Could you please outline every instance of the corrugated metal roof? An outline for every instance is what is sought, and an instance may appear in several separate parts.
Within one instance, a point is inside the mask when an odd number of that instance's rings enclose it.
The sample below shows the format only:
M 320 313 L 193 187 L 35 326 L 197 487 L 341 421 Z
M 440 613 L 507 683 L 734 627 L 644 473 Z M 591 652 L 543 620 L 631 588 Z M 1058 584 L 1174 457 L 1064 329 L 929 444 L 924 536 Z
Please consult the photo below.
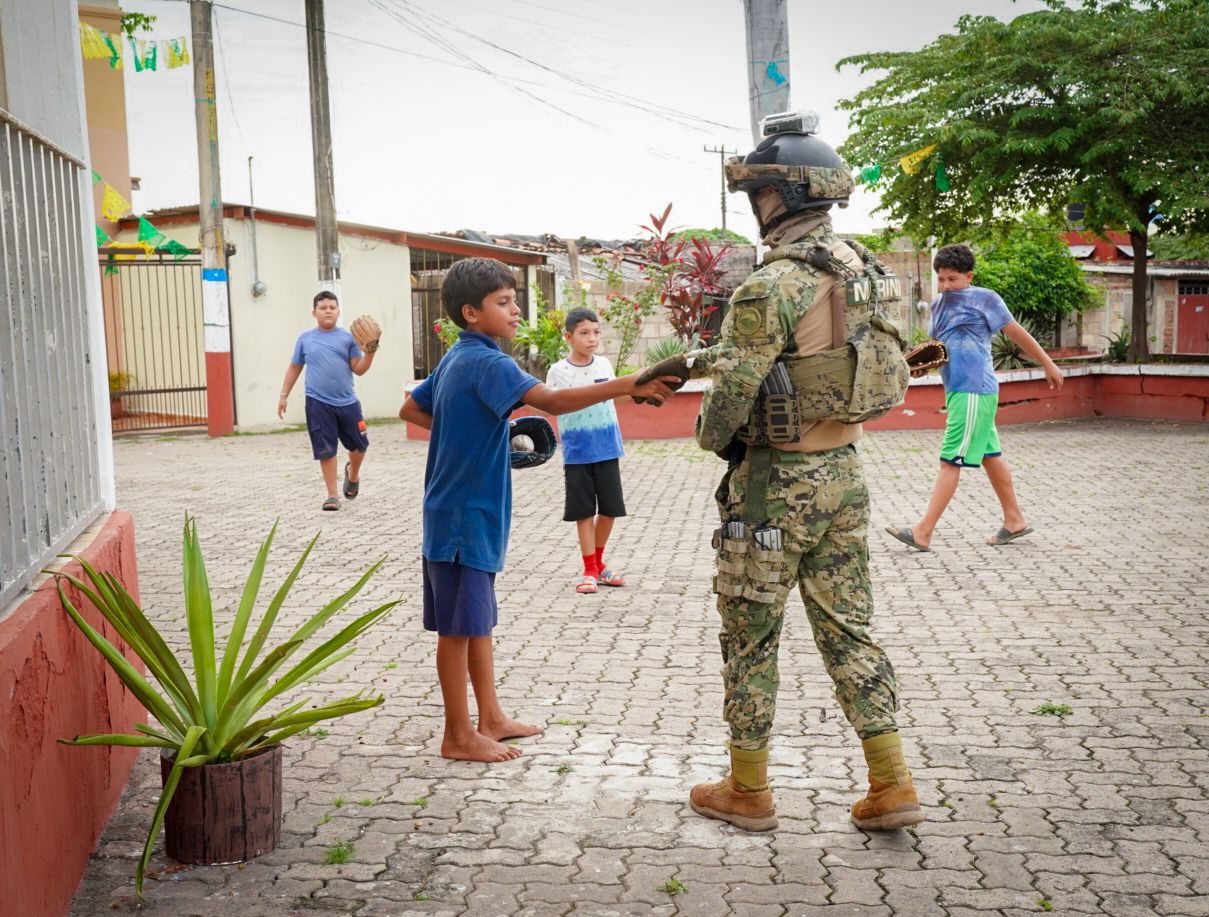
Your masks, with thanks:
M 1116 247 L 1119 252 L 1124 256 L 1132 259 L 1134 256 L 1134 250 L 1132 246 L 1128 245 L 1122 245 L 1118 244 Z M 1153 252 L 1148 249 L 1146 253 L 1147 257 L 1153 257 Z
M 1194 277 L 1209 277 L 1209 269 L 1165 267 L 1148 266 L 1147 277 L 1181 278 Z M 1114 265 L 1098 263 L 1087 263 L 1079 265 L 1084 272 L 1127 275 L 1134 273 L 1132 265 Z

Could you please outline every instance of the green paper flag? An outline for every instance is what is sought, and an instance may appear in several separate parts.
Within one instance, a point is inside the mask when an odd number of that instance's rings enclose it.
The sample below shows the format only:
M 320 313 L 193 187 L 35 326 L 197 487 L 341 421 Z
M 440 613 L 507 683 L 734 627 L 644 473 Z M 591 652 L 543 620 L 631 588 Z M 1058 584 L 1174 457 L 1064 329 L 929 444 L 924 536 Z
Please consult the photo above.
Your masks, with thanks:
M 950 183 L 947 175 L 943 158 L 938 154 L 936 158 L 935 173 L 935 185 L 938 190 L 943 193 L 950 191 Z
M 160 247 L 166 238 L 164 234 L 158 230 L 145 217 L 140 217 L 138 233 L 138 241 L 149 244 L 154 248 Z
M 183 258 L 193 253 L 188 247 L 177 241 L 169 239 L 161 247 L 172 254 L 174 262 L 179 261 Z
M 104 276 L 115 275 L 119 273 L 117 267 L 111 264 L 107 264 L 103 272 Z
M 99 184 L 102 180 L 101 176 L 94 170 L 91 171 L 92 182 L 93 186 Z
M 96 224 L 95 228 L 96 236 L 96 246 L 99 248 L 110 242 L 110 239 L 100 226 Z
M 882 168 L 880 164 L 863 167 L 860 171 L 860 178 L 863 183 L 870 184 L 876 183 L 881 177 Z

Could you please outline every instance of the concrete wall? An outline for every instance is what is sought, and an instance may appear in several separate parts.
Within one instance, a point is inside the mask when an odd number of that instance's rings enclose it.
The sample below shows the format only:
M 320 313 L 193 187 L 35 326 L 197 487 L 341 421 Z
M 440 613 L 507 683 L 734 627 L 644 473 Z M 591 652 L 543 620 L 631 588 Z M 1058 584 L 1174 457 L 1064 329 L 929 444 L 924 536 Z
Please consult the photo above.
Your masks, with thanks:
M 1107 347 L 1107 336 L 1119 334 L 1123 326 L 1131 325 L 1132 303 L 1132 276 L 1128 274 L 1102 274 L 1089 272 L 1085 275 L 1091 284 L 1104 291 L 1103 304 L 1087 310 L 1064 327 L 1063 344 L 1087 347 L 1094 351 L 1102 351 Z M 1178 279 L 1173 277 L 1151 277 L 1149 281 L 1148 332 L 1151 353 L 1174 353 L 1178 312 Z
M 1007 425 L 1101 416 L 1192 423 L 1209 423 L 1209 367 L 1202 365 L 1096 365 L 1063 367 L 1067 379 L 1061 391 L 1050 390 L 1040 369 L 999 373 L 1000 387 L 996 424 Z M 629 399 L 618 399 L 616 407 L 624 440 L 686 438 L 694 435 L 695 421 L 708 380 L 692 380 L 661 408 L 635 404 Z M 863 424 L 866 430 L 943 429 L 946 424 L 944 389 L 937 373 L 912 381 L 904 403 L 880 419 Z M 418 426 L 407 424 L 407 438 L 427 441 L 429 433 Z M 524 409 L 515 416 L 534 412 Z M 548 418 L 556 428 L 557 418 Z
M 85 159 L 87 153 L 80 110 L 79 83 L 79 46 L 75 2 L 71 0 L 5 0 L 0 5 L 0 31 L 4 44 L 2 57 L 8 112 L 77 158 Z
M 146 719 L 142 708 L 62 610 L 53 581 L 47 578 L 13 608 L 0 613 L 0 700 L 0 863 L 0 913 L 25 917 L 65 914 L 99 835 L 114 809 L 138 750 L 103 747 L 76 748 L 58 744 L 57 740 L 83 734 L 131 731 L 134 722 Z M 137 600 L 138 595 L 132 520 L 120 510 L 105 518 L 68 549 L 87 558 L 97 569 L 114 573 Z M 125 650 L 98 612 L 71 589 L 72 602 L 93 626 Z M 80 577 L 79 567 L 73 563 L 65 568 Z M 142 666 L 129 651 L 127 655 L 142 672 Z

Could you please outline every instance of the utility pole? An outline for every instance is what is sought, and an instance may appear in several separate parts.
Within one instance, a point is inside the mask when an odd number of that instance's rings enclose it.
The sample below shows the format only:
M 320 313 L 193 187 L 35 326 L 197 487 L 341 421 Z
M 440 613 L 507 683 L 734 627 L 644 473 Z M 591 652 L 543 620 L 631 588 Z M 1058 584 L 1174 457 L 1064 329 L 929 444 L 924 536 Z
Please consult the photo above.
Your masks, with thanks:
M 790 89 L 789 74 L 789 45 L 787 21 L 787 0 L 744 0 L 744 11 L 749 82 L 749 103 L 752 134 L 757 145 L 762 139 L 759 120 L 768 115 L 789 110 Z
M 199 175 L 199 231 L 202 250 L 202 288 L 208 432 L 211 436 L 224 436 L 234 431 L 234 404 L 227 266 L 223 222 L 217 111 L 215 89 L 211 0 L 190 0 L 193 53 L 193 79 Z
M 326 58 L 326 48 L 323 0 L 306 0 L 305 6 L 313 156 L 313 167 L 316 207 L 316 232 L 318 277 L 320 288 L 333 292 L 340 299 L 340 260 L 335 202 L 329 99 Z
M 727 186 L 725 174 L 725 167 L 726 157 L 728 154 L 733 155 L 737 154 L 737 150 L 728 150 L 724 146 L 716 148 L 703 147 L 704 152 L 712 154 L 718 154 L 720 159 L 721 192 L 720 196 L 721 214 L 721 227 L 724 231 L 727 227 L 727 220 L 726 216 L 727 208 Z

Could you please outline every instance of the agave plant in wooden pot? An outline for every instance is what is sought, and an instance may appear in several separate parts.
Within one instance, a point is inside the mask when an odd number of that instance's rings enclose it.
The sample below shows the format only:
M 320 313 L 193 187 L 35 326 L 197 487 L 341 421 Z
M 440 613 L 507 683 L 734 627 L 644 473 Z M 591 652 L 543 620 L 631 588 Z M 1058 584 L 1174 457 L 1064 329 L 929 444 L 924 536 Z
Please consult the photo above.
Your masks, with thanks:
M 144 874 L 160 827 L 164 824 L 167 855 L 182 862 L 240 862 L 275 848 L 281 819 L 281 742 L 320 721 L 364 711 L 384 703 L 384 697 L 363 692 L 308 708 L 305 697 L 268 714 L 265 707 L 354 652 L 353 641 L 399 603 L 394 600 L 356 617 L 287 668 L 304 643 L 350 603 L 385 559 L 377 561 L 347 590 L 314 614 L 284 642 L 265 652 L 270 632 L 291 589 L 319 536 L 312 539 L 268 604 L 251 638 L 247 637 L 277 524 L 262 543 L 248 576 L 224 646 L 216 643 L 212 599 L 194 518 L 186 517 L 183 535 L 184 607 L 191 650 L 191 677 L 154 624 L 113 574 L 99 571 L 76 555 L 87 581 L 56 571 L 59 598 L 65 611 L 159 724 L 135 724 L 136 735 L 122 733 L 81 736 L 60 742 L 72 745 L 110 745 L 161 748 L 162 790 L 135 875 L 136 894 L 142 899 Z M 87 598 L 144 663 L 155 684 L 140 674 L 125 655 L 83 618 L 63 588 L 66 580 Z

